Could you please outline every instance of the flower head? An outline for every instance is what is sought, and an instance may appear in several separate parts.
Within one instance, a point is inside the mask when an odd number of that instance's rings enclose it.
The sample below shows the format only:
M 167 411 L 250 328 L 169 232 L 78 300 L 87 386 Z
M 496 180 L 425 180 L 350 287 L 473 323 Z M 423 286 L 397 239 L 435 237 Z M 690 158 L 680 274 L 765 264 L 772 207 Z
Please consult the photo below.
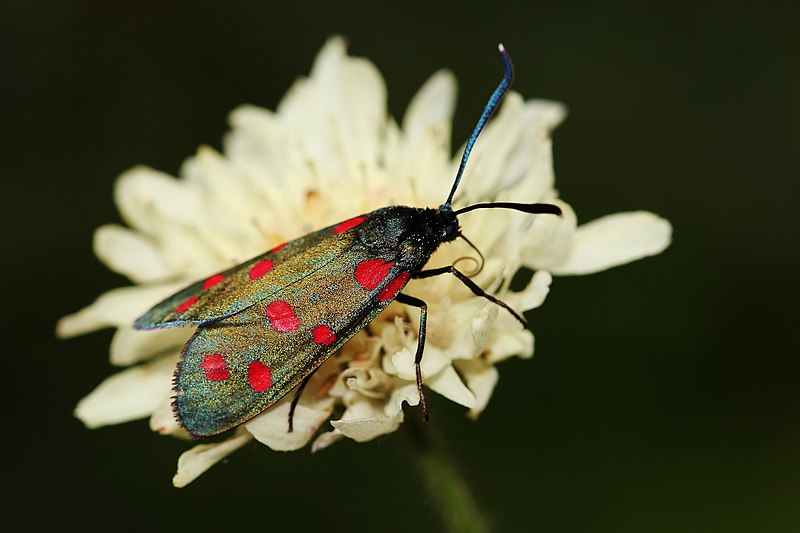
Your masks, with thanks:
M 450 131 L 455 102 L 455 81 L 448 71 L 434 73 L 413 99 L 400 125 L 386 113 L 386 86 L 371 62 L 347 56 L 343 39 L 333 38 L 320 51 L 309 77 L 296 82 L 274 112 L 251 106 L 240 107 L 231 114 L 232 129 L 224 141 L 224 155 L 204 146 L 184 164 L 178 179 L 143 166 L 129 170 L 118 179 L 114 197 L 127 226 L 100 226 L 95 235 L 95 253 L 112 269 L 128 277 L 135 285 L 108 291 L 88 307 L 59 321 L 58 334 L 70 337 L 106 327 L 117 328 L 109 350 L 112 364 L 129 367 L 105 380 L 77 406 L 75 413 L 89 428 L 147 417 L 154 432 L 186 437 L 171 411 L 171 376 L 191 327 L 137 332 L 132 321 L 156 303 L 186 285 L 309 232 L 387 205 L 438 206 L 445 198 L 461 157 L 450 152 Z M 472 280 L 520 312 L 542 305 L 554 275 L 587 274 L 661 252 L 670 243 L 670 223 L 648 212 L 621 213 L 577 227 L 575 213 L 554 190 L 550 133 L 566 115 L 561 104 L 524 99 L 512 91 L 476 145 L 454 203 L 458 206 L 487 201 L 551 202 L 561 207 L 564 217 L 531 216 L 504 210 L 481 210 L 460 218 L 464 233 L 485 255 L 485 265 Z M 196 445 L 180 457 L 174 483 L 180 487 L 253 438 L 276 450 L 295 450 L 310 443 L 314 452 L 344 438 L 362 442 L 396 430 L 403 421 L 402 403 L 418 404 L 414 360 L 418 330 L 418 311 L 395 302 L 330 358 L 312 378 L 295 411 L 293 433 L 286 432 L 291 394 L 220 442 Z M 495 364 L 511 356 L 532 357 L 534 336 L 499 306 L 475 296 L 453 277 L 413 280 L 404 291 L 428 303 L 428 332 L 422 367 L 426 387 L 465 407 L 472 418 L 485 409 L 499 376 Z M 447 266 L 475 253 L 461 241 L 441 246 L 428 266 Z M 536 271 L 526 287 L 512 291 L 509 280 L 523 266 Z

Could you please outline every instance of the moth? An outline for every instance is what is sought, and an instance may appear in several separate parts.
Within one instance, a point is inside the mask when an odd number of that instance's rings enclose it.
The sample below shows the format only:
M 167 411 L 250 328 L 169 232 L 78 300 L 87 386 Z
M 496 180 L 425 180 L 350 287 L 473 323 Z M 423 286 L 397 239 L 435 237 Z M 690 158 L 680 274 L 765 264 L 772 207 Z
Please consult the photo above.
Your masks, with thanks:
M 415 358 L 416 378 L 424 419 L 428 419 L 420 364 L 426 339 L 427 305 L 423 300 L 402 292 L 410 280 L 448 274 L 456 276 L 470 291 L 506 309 L 525 327 L 526 321 L 506 304 L 486 292 L 454 266 L 425 269 L 425 265 L 440 245 L 461 238 L 472 245 L 461 233 L 458 216 L 477 209 L 504 208 L 535 214 L 561 215 L 561 210 L 552 204 L 500 202 L 480 203 L 454 210 L 451 204 L 476 140 L 511 85 L 515 69 L 502 43 L 498 48 L 505 67 L 504 76 L 489 99 L 465 147 L 460 166 L 446 201 L 437 208 L 390 206 L 363 214 L 278 246 L 239 265 L 195 283 L 159 303 L 135 321 L 134 328 L 147 329 L 192 325 L 198 328 L 184 348 L 175 372 L 173 410 L 180 424 L 194 437 L 212 436 L 237 427 L 270 407 L 295 388 L 287 429 L 292 432 L 293 411 L 309 378 L 331 355 L 368 324 L 394 300 L 420 309 L 419 334 Z

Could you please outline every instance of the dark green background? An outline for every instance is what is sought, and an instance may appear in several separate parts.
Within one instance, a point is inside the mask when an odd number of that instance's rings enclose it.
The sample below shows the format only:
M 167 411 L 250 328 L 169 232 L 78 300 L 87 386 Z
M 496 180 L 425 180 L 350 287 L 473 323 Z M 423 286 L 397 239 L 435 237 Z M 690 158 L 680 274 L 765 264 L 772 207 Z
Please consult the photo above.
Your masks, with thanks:
M 363 445 L 343 442 L 324 452 L 275 453 L 257 445 L 240 451 L 184 490 L 172 489 L 170 479 L 185 443 L 150 433 L 144 421 L 89 432 L 70 414 L 75 403 L 114 370 L 106 363 L 110 331 L 61 342 L 52 337 L 55 321 L 126 281 L 106 270 L 90 253 L 93 228 L 119 219 L 111 199 L 114 177 L 134 164 L 145 163 L 173 174 L 201 142 L 219 146 L 228 112 L 244 101 L 272 108 L 295 78 L 307 73 L 314 55 L 329 34 L 346 34 L 352 53 L 372 58 L 387 80 L 391 114 L 400 116 L 413 93 L 437 67 L 450 67 L 461 83 L 454 135 L 459 145 L 501 73 L 494 46 L 501 39 L 514 55 L 518 74 L 515 88 L 527 97 L 555 98 L 569 105 L 570 117 L 555 135 L 556 184 L 584 222 L 606 213 L 643 208 L 671 219 L 675 229 L 673 245 L 663 255 L 591 277 L 556 279 L 546 305 L 529 316 L 538 339 L 535 359 L 501 364 L 501 380 L 488 409 L 477 424 L 465 419 L 463 408 L 432 398 L 432 424 L 445 441 L 485 511 L 500 531 L 787 531 L 800 529 L 800 365 L 796 330 L 800 120 L 800 42 L 797 9 L 776 3 L 702 2 L 517 3 L 481 4 L 314 2 L 230 2 L 224 6 L 203 2 L 31 2 L 3 2 L 0 12 L 3 125 L 4 303 L 12 318 L 4 330 L 4 484 L 15 495 L 3 502 L 35 529 L 61 529 L 70 522 L 89 529 L 188 531 L 245 525 L 262 529 L 436 531 L 441 527 L 405 436 L 397 434 Z

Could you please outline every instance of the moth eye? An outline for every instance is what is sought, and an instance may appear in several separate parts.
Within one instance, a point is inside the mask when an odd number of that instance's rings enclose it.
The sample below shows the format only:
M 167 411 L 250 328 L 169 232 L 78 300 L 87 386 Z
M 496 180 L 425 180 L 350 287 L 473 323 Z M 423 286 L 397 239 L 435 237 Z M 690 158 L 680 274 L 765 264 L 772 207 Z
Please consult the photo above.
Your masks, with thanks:
M 459 226 L 457 220 L 456 222 L 451 223 L 444 227 L 443 236 L 445 240 L 451 240 L 455 238 L 458 234 Z

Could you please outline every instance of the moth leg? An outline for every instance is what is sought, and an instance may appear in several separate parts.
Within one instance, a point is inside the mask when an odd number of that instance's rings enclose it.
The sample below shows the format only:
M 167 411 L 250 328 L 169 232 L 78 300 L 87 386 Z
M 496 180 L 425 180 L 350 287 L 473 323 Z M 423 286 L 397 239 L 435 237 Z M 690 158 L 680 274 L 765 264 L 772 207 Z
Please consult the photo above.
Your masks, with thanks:
M 477 296 L 483 297 L 505 309 L 518 321 L 526 328 L 528 327 L 527 321 L 504 302 L 487 293 L 464 274 L 458 270 L 453 266 L 444 267 L 420 271 L 413 273 L 411 277 L 415 279 L 421 279 L 449 273 L 453 274 L 473 292 Z
M 316 368 L 314 372 L 313 370 L 309 375 L 305 377 L 301 384 L 299 386 L 292 400 L 288 417 L 288 431 L 289 433 L 293 432 L 293 418 L 296 407 L 304 390 L 307 385 L 309 381 L 316 371 Z
M 422 300 L 402 293 L 397 295 L 396 300 L 401 303 L 419 308 L 420 312 L 419 333 L 417 350 L 415 356 L 415 364 L 417 384 L 423 416 L 425 421 L 429 420 L 428 410 L 423 391 L 422 384 L 421 361 L 423 354 L 426 336 L 427 310 L 427 304 Z

